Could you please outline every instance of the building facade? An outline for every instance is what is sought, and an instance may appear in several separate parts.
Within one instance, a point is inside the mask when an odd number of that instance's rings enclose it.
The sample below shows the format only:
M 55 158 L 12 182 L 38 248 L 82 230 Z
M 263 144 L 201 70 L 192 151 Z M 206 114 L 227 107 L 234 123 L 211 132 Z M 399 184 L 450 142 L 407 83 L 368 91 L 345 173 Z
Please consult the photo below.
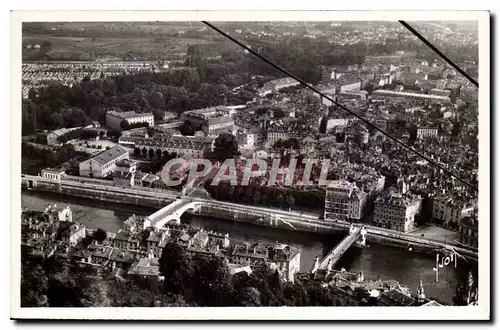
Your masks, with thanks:
M 128 151 L 124 148 L 120 146 L 115 146 L 98 154 L 95 156 L 85 161 L 79 163 L 79 172 L 80 176 L 92 177 L 97 178 L 105 178 L 111 175 L 115 170 L 116 166 L 116 162 L 121 161 L 119 160 L 129 159 L 129 155 Z
M 367 199 L 367 194 L 356 186 L 356 184 L 343 180 L 333 181 L 326 189 L 325 196 L 325 202 L 324 221 L 337 221 L 360 220 L 364 214 L 364 210 Z
M 115 169 L 113 173 L 113 184 L 116 186 L 127 187 L 131 187 L 135 185 L 135 175 L 137 168 L 137 163 L 128 159 L 123 159 L 115 162 Z
M 423 127 L 417 129 L 417 138 L 420 139 L 428 139 L 426 138 L 432 139 L 436 139 L 438 135 L 438 129 L 436 128 Z
M 472 214 L 474 210 L 473 204 L 468 204 L 464 201 L 458 199 L 451 196 L 439 196 L 433 199 L 432 215 L 434 222 L 437 222 L 438 224 L 448 228 L 457 229 L 459 226 L 461 219 Z
M 52 180 L 59 181 L 64 178 L 65 172 L 65 171 L 61 169 L 53 168 L 47 168 L 41 170 L 41 176 L 46 179 Z
M 106 114 L 106 126 L 113 129 L 117 130 L 121 130 L 121 121 L 126 120 L 130 126 L 130 124 L 144 123 L 148 123 L 150 127 L 154 126 L 154 115 L 151 113 L 137 113 L 133 111 L 124 112 L 112 111 L 108 111 Z
M 476 248 L 478 247 L 478 223 L 477 214 L 465 217 L 460 220 L 459 229 L 459 237 L 460 243 Z
M 375 225 L 384 228 L 395 230 L 402 232 L 407 232 L 415 228 L 415 217 L 420 213 L 422 200 L 420 197 L 409 193 L 401 194 L 403 193 L 390 193 L 386 195 L 379 197 L 375 202 L 374 217 L 373 221 Z

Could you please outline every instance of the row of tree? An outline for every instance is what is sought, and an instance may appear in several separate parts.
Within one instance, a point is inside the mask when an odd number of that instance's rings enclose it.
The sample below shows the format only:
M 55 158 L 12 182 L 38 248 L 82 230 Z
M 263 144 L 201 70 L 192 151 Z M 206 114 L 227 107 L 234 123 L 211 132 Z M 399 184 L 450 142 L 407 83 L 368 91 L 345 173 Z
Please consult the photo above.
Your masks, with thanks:
M 225 201 L 229 201 L 237 203 L 257 205 L 267 207 L 274 207 L 288 209 L 293 207 L 322 209 L 324 206 L 324 193 L 318 190 L 297 190 L 274 187 L 250 185 L 246 186 L 235 186 L 222 182 L 216 186 L 212 186 L 209 182 L 205 184 L 205 188 L 214 199 Z
M 159 261 L 161 274 L 164 278 L 163 283 L 153 278 L 127 277 L 127 282 L 120 282 L 110 277 L 101 277 L 95 268 L 82 266 L 72 263 L 64 257 L 56 255 L 46 259 L 23 252 L 22 257 L 21 284 L 21 307 L 123 307 L 186 306 L 213 306 L 324 306 L 345 305 L 349 302 L 329 289 L 324 289 L 317 283 L 282 283 L 278 271 L 272 271 L 266 266 L 259 267 L 250 275 L 244 272 L 232 276 L 224 260 L 218 257 L 197 255 L 189 256 L 182 247 L 174 243 L 167 243 Z
M 58 137 L 58 141 L 62 143 L 67 143 L 65 142 L 75 139 L 79 139 L 88 140 L 95 139 L 98 135 L 101 139 L 105 134 L 104 130 L 99 132 L 98 131 L 89 129 L 78 129 L 66 133 Z

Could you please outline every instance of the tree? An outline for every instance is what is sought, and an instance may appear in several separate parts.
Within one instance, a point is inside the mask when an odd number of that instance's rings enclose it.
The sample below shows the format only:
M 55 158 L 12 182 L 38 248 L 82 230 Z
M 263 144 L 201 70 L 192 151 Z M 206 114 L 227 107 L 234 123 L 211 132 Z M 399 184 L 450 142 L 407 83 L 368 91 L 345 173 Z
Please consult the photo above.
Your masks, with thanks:
M 134 149 L 134 155 L 136 156 L 140 156 L 141 152 L 140 148 L 136 147 Z
M 123 119 L 120 123 L 120 128 L 123 130 L 128 130 L 130 127 L 130 125 L 127 120 Z
M 285 199 L 283 195 L 284 194 L 279 193 L 277 196 L 275 202 L 276 200 L 276 205 L 280 207 L 283 207 L 284 205 Z
M 154 129 L 153 128 L 148 126 L 146 129 L 146 131 L 149 137 L 153 137 L 155 133 Z
M 149 159 L 153 159 L 155 154 L 155 153 L 153 149 L 149 149 L 148 154 Z
M 245 287 L 237 294 L 236 299 L 237 303 L 242 306 L 249 307 L 257 307 L 261 306 L 261 299 L 260 297 L 261 295 L 258 289 L 254 287 Z
M 144 147 L 143 147 L 142 151 L 142 155 L 145 159 L 147 157 L 148 153 L 147 149 Z
M 120 137 L 122 133 L 119 131 L 112 129 L 110 130 L 108 130 L 107 135 L 108 137 L 113 138 L 118 138 Z
M 289 195 L 286 198 L 286 202 L 289 209 L 290 209 L 294 206 L 295 202 L 295 200 L 293 196 Z
M 183 294 L 188 285 L 193 277 L 193 268 L 189 258 L 182 247 L 175 243 L 171 242 L 166 244 L 163 249 L 161 257 L 159 260 L 159 269 L 162 276 L 164 276 L 164 293 Z
M 196 265 L 194 275 L 195 280 L 193 284 L 193 294 L 197 301 L 200 305 L 217 307 L 224 306 L 229 306 L 233 304 L 233 289 L 229 270 L 221 258 L 214 257 L 212 256 L 208 257 L 197 255 L 193 259 L 193 264 Z
M 101 243 L 102 242 L 107 238 L 107 234 L 103 229 L 99 228 L 93 233 L 93 238 L 97 241 Z
M 180 129 L 181 134 L 187 136 L 193 136 L 195 133 L 195 131 L 190 122 L 187 122 L 183 124 Z
M 222 133 L 215 139 L 214 146 L 214 153 L 216 158 L 220 163 L 235 156 L 239 155 L 239 151 L 238 144 L 234 135 L 230 133 Z

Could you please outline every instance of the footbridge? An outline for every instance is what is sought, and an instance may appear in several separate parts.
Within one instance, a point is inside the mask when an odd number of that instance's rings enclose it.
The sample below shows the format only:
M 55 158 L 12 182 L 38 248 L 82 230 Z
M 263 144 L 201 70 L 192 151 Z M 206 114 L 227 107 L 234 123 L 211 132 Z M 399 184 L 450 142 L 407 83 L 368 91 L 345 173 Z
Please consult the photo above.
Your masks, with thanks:
M 185 211 L 190 210 L 197 210 L 203 202 L 195 201 L 185 198 L 178 198 L 173 202 L 149 216 L 145 219 L 144 226 L 146 228 L 148 227 L 161 228 L 168 223 L 172 222 L 180 224 L 180 218 Z
M 363 226 L 355 226 L 351 224 L 349 230 L 349 234 L 327 254 L 321 261 L 317 266 L 317 269 L 332 269 L 339 260 L 348 249 L 357 241 L 361 246 L 365 246 L 366 242 L 367 229 Z

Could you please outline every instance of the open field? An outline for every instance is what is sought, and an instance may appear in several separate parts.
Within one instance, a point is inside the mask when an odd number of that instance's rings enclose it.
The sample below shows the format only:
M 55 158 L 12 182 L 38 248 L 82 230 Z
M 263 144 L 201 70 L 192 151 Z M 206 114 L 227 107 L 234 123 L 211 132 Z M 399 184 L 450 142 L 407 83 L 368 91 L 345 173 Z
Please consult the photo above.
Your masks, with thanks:
M 210 41 L 199 39 L 181 38 L 143 37 L 116 38 L 64 37 L 44 35 L 23 36 L 23 60 L 35 59 L 37 56 L 44 55 L 49 59 L 68 60 L 93 60 L 103 58 L 116 58 L 123 59 L 124 56 L 130 59 L 143 58 L 155 59 L 156 58 L 164 58 L 170 55 L 186 53 L 188 45 L 212 43 Z M 37 44 L 42 45 L 47 42 L 51 45 L 37 49 L 27 49 L 26 45 L 33 45 Z

